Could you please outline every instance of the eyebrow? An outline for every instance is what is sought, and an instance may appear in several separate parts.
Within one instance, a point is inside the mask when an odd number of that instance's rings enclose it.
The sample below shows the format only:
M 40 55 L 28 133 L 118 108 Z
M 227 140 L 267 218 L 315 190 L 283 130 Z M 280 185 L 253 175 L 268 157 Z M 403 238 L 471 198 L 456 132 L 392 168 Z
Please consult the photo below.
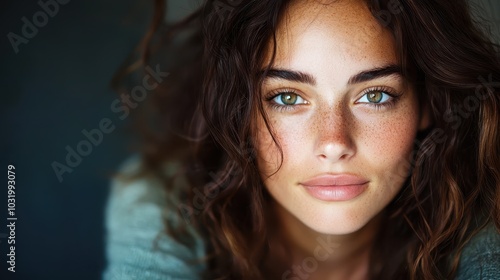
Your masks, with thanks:
M 349 85 L 360 83 L 372 80 L 379 78 L 395 75 L 402 76 L 402 71 L 400 66 L 391 64 L 392 65 L 388 65 L 367 70 L 358 73 L 351 77 L 348 81 Z M 282 79 L 294 82 L 303 83 L 312 85 L 316 85 L 316 79 L 311 75 L 307 73 L 302 72 L 283 69 L 278 69 L 270 68 L 266 75 L 266 78 L 273 78 Z

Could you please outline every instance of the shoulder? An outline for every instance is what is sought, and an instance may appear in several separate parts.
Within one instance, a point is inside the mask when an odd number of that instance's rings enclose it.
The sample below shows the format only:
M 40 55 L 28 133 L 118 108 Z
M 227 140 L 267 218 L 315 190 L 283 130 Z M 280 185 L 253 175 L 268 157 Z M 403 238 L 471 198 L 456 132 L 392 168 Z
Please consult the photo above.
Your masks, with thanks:
M 156 178 L 144 176 L 136 179 L 113 179 L 105 215 L 106 237 L 106 249 L 107 267 L 103 276 L 104 280 L 133 279 L 198 279 L 203 267 L 200 261 L 204 254 L 204 248 L 202 240 L 193 229 L 188 227 L 188 231 L 196 242 L 193 246 L 187 246 L 177 241 L 165 233 L 165 219 L 172 219 L 176 206 L 172 199 L 168 199 L 161 182 Z M 136 156 L 127 161 L 121 169 L 120 174 L 126 175 L 138 171 L 140 164 L 140 158 Z
M 474 236 L 464 248 L 461 257 L 456 279 L 459 280 L 463 280 L 500 279 L 500 234 L 492 222 L 489 225 Z

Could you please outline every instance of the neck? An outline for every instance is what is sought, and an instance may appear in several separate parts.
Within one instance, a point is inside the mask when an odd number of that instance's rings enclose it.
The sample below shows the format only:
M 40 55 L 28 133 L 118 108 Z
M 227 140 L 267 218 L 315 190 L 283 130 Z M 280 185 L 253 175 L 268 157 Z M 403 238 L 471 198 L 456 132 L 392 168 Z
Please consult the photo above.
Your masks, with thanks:
M 308 279 L 330 279 L 367 279 L 370 266 L 370 259 L 375 238 L 379 230 L 383 215 L 382 213 L 375 217 L 366 225 L 357 231 L 346 235 L 334 235 L 322 234 L 314 231 L 306 226 L 294 217 L 285 209 L 280 206 L 276 205 L 275 210 L 277 219 L 280 224 L 277 240 L 280 240 L 283 248 L 281 256 L 291 262 L 289 275 L 294 275 L 300 278 L 282 278 L 285 279 L 307 279 L 305 277 L 309 277 Z

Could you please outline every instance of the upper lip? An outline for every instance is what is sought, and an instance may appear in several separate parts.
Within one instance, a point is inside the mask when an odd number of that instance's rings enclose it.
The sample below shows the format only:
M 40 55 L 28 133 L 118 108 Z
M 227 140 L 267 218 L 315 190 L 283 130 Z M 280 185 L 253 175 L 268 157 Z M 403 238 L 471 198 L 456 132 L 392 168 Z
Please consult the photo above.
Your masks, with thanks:
M 361 185 L 370 181 L 360 176 L 349 174 L 334 174 L 336 175 L 328 174 L 324 174 L 322 175 L 316 176 L 308 180 L 301 182 L 302 185 L 307 186 L 338 186 L 357 185 Z

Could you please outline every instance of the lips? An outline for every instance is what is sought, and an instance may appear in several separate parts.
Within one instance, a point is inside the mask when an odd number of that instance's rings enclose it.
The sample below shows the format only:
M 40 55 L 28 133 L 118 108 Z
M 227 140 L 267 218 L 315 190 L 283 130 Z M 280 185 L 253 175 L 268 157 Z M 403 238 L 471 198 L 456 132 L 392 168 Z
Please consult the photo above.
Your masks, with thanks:
M 305 186 L 343 186 L 356 185 L 360 185 L 364 184 L 368 182 L 368 180 L 358 176 L 347 174 L 341 174 L 337 175 L 326 175 L 318 176 L 306 181 L 300 183 Z
M 318 176 L 300 183 L 312 197 L 325 201 L 344 201 L 352 199 L 358 196 L 366 190 L 369 180 L 355 175 L 347 174 L 332 175 L 328 174 Z

